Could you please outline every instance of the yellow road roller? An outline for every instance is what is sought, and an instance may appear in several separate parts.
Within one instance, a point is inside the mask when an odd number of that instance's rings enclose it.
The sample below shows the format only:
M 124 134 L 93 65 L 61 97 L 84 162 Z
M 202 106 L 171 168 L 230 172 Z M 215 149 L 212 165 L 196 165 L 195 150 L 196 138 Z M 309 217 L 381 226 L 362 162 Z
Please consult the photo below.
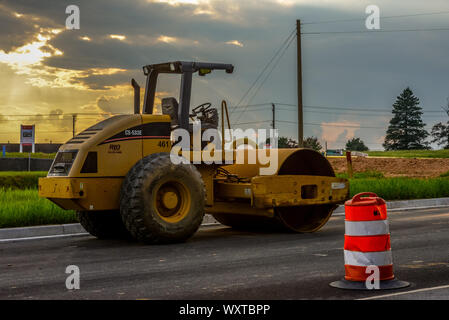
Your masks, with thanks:
M 194 123 L 200 123 L 202 130 L 218 128 L 219 112 L 208 103 L 190 109 L 190 100 L 193 74 L 204 76 L 215 70 L 222 70 L 232 74 L 234 65 L 226 64 L 177 61 L 167 63 L 147 65 L 142 68 L 147 80 L 142 108 L 140 104 L 140 87 L 134 79 L 130 82 L 134 88 L 134 114 L 117 115 L 100 122 L 81 132 L 61 146 L 46 177 L 39 179 L 39 195 L 48 199 L 63 209 L 76 210 L 81 224 L 89 233 L 99 238 L 125 237 L 148 243 L 168 243 L 185 241 L 197 231 L 206 213 L 213 215 L 222 224 L 241 229 L 285 230 L 295 232 L 313 232 L 319 229 L 327 222 L 336 206 L 348 199 L 349 185 L 346 179 L 337 178 L 327 159 L 317 152 L 309 149 L 276 149 L 238 148 L 235 140 L 226 161 L 216 162 L 204 161 L 203 150 L 189 152 L 194 160 L 199 151 L 199 161 L 185 161 L 184 153 L 172 152 L 179 141 L 173 138 L 173 133 L 181 129 L 192 133 Z M 162 112 L 154 112 L 156 86 L 159 74 L 181 74 L 179 103 L 175 97 L 161 99 Z M 277 161 L 275 170 L 269 175 L 261 174 L 261 168 L 267 165 L 257 161 L 249 161 L 251 152 L 276 153 Z M 222 111 L 221 116 L 223 129 L 224 124 Z M 226 151 L 222 151 L 224 160 Z

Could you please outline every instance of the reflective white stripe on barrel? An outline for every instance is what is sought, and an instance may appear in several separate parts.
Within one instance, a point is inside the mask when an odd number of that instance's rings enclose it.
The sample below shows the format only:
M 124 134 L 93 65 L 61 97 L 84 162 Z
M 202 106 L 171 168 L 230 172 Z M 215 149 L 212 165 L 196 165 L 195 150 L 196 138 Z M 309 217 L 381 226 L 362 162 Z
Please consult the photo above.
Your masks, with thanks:
M 346 265 L 361 266 L 367 266 L 374 265 L 379 266 L 392 265 L 392 257 L 391 250 L 384 251 L 378 252 L 363 252 L 344 250 L 344 257 Z
M 349 236 L 363 236 L 380 235 L 384 235 L 389 234 L 389 229 L 388 220 L 361 221 L 349 221 L 345 220 L 345 234 Z

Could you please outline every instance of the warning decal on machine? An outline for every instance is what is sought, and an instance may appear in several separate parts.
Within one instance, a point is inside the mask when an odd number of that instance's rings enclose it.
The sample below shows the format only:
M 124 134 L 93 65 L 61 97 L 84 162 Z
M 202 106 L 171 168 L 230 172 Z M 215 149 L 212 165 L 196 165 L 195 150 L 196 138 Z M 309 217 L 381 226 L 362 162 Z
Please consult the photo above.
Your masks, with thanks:
M 143 125 L 139 125 L 125 130 L 107 139 L 99 144 L 100 145 L 108 143 L 115 142 L 130 140 L 143 139 L 170 139 L 170 122 L 155 122 L 149 123 Z
M 337 183 L 335 182 L 331 184 L 331 188 L 334 190 L 345 189 L 346 185 L 345 183 Z

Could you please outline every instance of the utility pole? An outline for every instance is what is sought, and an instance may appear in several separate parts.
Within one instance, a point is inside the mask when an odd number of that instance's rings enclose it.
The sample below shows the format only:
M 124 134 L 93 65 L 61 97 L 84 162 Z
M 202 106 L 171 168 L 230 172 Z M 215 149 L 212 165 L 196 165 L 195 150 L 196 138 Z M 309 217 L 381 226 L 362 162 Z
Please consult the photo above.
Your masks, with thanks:
M 301 24 L 300 20 L 297 20 L 297 83 L 298 89 L 297 87 L 298 103 L 298 141 L 299 147 L 303 147 L 303 104 L 302 81 L 302 73 L 301 40 Z
M 77 115 L 76 114 L 72 114 L 72 127 L 73 137 L 75 137 L 75 127 Z
M 275 129 L 275 105 L 276 104 L 272 103 L 272 120 L 273 118 L 272 123 L 272 128 Z

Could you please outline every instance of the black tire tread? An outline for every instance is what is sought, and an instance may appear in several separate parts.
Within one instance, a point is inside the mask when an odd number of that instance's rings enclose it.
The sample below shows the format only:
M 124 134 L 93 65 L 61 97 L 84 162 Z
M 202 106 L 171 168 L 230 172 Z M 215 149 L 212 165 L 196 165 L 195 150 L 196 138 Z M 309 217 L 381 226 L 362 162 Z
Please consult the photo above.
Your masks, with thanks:
M 80 223 L 84 229 L 92 235 L 100 239 L 123 238 L 130 238 L 130 234 L 126 229 L 121 219 L 119 211 L 78 211 L 77 214 Z
M 213 216 L 216 220 L 222 224 L 233 228 L 233 229 L 245 231 L 282 231 L 282 227 L 278 220 L 274 217 L 272 218 L 261 216 L 253 216 L 241 214 L 218 213 L 214 213 Z
M 190 164 L 172 164 L 169 153 L 156 153 L 145 157 L 141 160 L 130 170 L 125 178 L 121 188 L 120 199 L 120 212 L 125 226 L 136 240 L 148 243 L 166 243 L 181 242 L 186 240 L 192 236 L 198 229 L 204 217 L 205 195 L 205 187 L 201 175 L 194 165 Z M 178 170 L 184 170 L 193 180 L 197 184 L 201 186 L 198 203 L 191 203 L 202 212 L 197 212 L 190 221 L 186 225 L 186 221 L 182 220 L 169 228 L 165 228 L 159 222 L 154 220 L 145 222 L 144 217 L 143 195 L 142 187 L 145 181 L 161 178 L 163 173 L 168 168 L 173 171 Z

